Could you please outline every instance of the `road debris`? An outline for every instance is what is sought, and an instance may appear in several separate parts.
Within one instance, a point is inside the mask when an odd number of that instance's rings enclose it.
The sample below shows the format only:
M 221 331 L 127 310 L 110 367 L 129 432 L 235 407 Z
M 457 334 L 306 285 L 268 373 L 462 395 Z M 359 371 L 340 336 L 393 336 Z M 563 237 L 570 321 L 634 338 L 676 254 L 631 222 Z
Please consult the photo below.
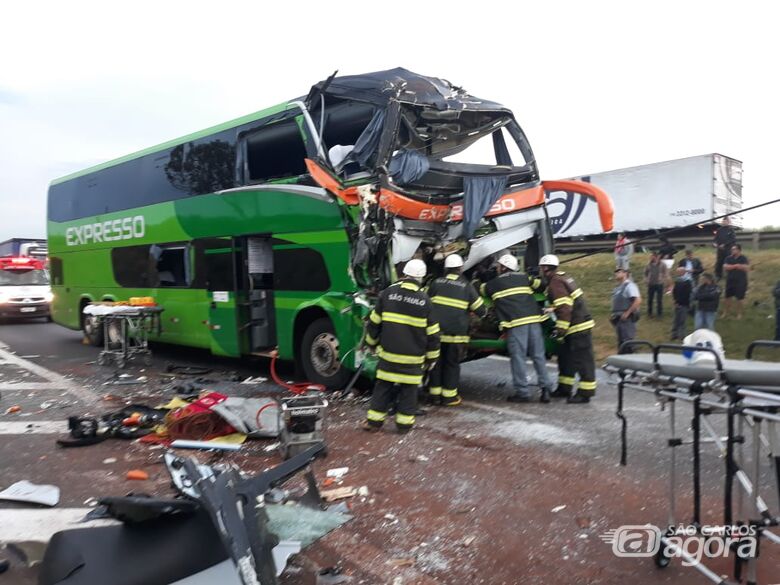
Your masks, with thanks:
M 323 499 L 327 502 L 331 502 L 336 501 L 341 499 L 350 498 L 357 494 L 357 489 L 353 487 L 342 487 L 329 490 L 321 491 L 321 495 Z
M 469 546 L 476 540 L 476 536 L 471 535 L 466 537 L 461 541 L 461 545 L 464 547 L 468 547 Z
M 22 408 L 18 405 L 14 405 L 6 409 L 5 413 L 6 415 L 11 414 L 13 414 L 21 412 Z
M 563 510 L 568 506 L 564 505 L 558 505 L 560 506 L 556 506 L 553 508 L 551 510 L 552 513 L 557 513 Z
M 126 477 L 127 480 L 137 480 L 141 481 L 149 479 L 149 474 L 145 471 L 135 469 L 137 470 L 131 470 L 127 472 Z
M 25 480 L 17 482 L 0 492 L 0 500 L 13 501 L 44 505 L 49 507 L 56 506 L 60 498 L 60 488 L 54 485 L 37 485 Z
M 326 471 L 326 477 L 335 478 L 333 479 L 339 480 L 343 478 L 343 476 L 347 474 L 349 470 L 349 467 L 342 467 L 330 469 Z

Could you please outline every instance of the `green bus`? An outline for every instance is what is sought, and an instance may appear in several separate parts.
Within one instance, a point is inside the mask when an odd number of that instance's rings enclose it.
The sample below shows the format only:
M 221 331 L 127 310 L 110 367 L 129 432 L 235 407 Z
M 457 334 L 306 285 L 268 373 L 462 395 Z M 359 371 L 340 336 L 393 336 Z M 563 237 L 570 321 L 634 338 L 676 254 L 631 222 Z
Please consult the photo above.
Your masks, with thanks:
M 82 311 L 88 303 L 151 296 L 164 309 L 158 341 L 207 349 L 222 356 L 265 355 L 276 349 L 280 358 L 297 361 L 306 379 L 332 387 L 342 386 L 364 357 L 360 350 L 364 319 L 372 305 L 372 297 L 395 278 L 397 265 L 415 256 L 424 258 L 435 274 L 445 253 L 458 251 L 464 255 L 467 269 L 476 270 L 493 254 L 524 241 L 527 265 L 552 248 L 552 234 L 544 203 L 545 193 L 529 143 L 508 108 L 474 97 L 449 82 L 396 69 L 369 74 L 330 78 L 313 86 L 307 96 L 54 180 L 48 191 L 48 241 L 53 296 L 52 317 L 59 325 L 82 330 L 91 344 L 102 345 L 102 331 Z M 560 188 L 584 193 L 609 208 L 602 192 L 590 185 L 567 183 Z M 488 163 L 460 162 L 473 148 L 488 146 Z M 474 341 L 474 348 L 491 349 L 500 344 L 495 333 Z

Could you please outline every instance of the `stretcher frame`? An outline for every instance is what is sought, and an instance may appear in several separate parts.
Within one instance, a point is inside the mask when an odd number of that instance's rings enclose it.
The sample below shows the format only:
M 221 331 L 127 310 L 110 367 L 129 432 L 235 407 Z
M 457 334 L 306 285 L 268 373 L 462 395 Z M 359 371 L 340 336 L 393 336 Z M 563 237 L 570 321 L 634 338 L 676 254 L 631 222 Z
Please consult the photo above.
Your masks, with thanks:
M 711 349 L 673 344 L 653 344 L 647 341 L 636 340 L 623 343 L 621 353 L 639 347 L 648 347 L 652 352 L 652 369 L 634 369 L 607 364 L 602 367 L 605 371 L 618 376 L 616 417 L 621 421 L 620 465 L 627 466 L 627 418 L 624 411 L 624 393 L 628 389 L 654 394 L 662 409 L 669 411 L 669 512 L 668 531 L 660 537 L 662 546 L 654 559 L 659 568 L 667 567 L 671 560 L 663 551 L 668 547 L 714 584 L 743 583 L 757 585 L 757 568 L 761 539 L 780 545 L 780 535 L 771 529 L 780 525 L 780 511 L 773 514 L 760 492 L 762 452 L 770 458 L 778 502 L 780 502 L 780 441 L 777 436 L 780 419 L 780 379 L 778 383 L 777 393 L 730 383 L 728 374 L 718 353 Z M 692 445 L 693 507 L 691 525 L 700 530 L 702 526 L 701 503 L 701 459 L 702 445 L 713 444 L 725 461 L 723 526 L 751 526 L 757 536 L 756 555 L 743 559 L 734 551 L 733 581 L 726 580 L 668 540 L 672 536 L 671 527 L 677 526 L 677 449 L 685 445 Z M 712 380 L 703 381 L 664 374 L 658 357 L 663 350 L 680 351 L 705 351 L 713 354 L 715 363 Z M 690 440 L 678 436 L 677 421 L 677 402 L 690 404 L 692 409 Z M 780 342 L 760 340 L 750 343 L 745 358 L 750 361 L 757 347 L 780 348 Z M 718 434 L 708 417 L 719 414 L 726 416 L 727 434 L 724 438 Z M 745 457 L 745 430 L 752 434 L 751 454 Z M 735 487 L 739 488 L 735 513 L 734 506 Z

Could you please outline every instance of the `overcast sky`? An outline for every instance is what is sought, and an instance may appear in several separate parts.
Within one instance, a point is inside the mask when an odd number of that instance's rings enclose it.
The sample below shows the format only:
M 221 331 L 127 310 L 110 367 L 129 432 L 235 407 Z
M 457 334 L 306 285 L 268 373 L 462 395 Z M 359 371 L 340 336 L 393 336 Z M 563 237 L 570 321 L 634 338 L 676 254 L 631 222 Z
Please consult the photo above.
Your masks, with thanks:
M 634 2 L 380 2 L 232 2 L 155 1 L 95 2 L 15 2 L 4 5 L 0 35 L 0 238 L 45 236 L 45 195 L 50 179 L 298 96 L 336 69 L 346 75 L 401 66 L 423 74 L 445 78 L 479 96 L 511 107 L 532 144 L 543 178 L 553 179 L 713 152 L 741 159 L 744 165 L 745 206 L 779 197 L 777 140 L 780 135 L 777 11 L 733 2 Z M 780 225 L 780 204 L 744 215 L 745 226 Z

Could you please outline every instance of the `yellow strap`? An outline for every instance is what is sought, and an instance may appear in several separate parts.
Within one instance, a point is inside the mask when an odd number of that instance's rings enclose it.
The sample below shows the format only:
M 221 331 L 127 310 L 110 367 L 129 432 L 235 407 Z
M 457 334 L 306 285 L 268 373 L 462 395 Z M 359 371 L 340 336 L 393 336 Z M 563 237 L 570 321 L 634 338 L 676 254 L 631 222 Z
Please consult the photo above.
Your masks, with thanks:
M 435 360 L 439 358 L 440 356 L 440 351 L 441 350 L 437 349 L 436 350 L 428 351 L 425 356 L 427 360 Z
M 574 301 L 573 300 L 570 296 L 564 296 L 566 297 L 561 297 L 553 301 L 553 305 L 554 307 L 558 307 L 564 305 L 574 306 L 573 305 Z
M 382 422 L 386 419 L 387 413 L 374 410 L 367 410 L 367 418 L 369 421 Z
M 374 323 L 375 324 L 381 324 L 382 322 L 382 316 L 375 311 L 377 310 L 372 310 L 372 311 L 369 316 L 370 321 Z
M 440 327 L 438 323 L 433 323 L 435 324 L 429 325 L 426 329 L 426 334 L 428 335 L 432 335 L 440 333 Z
M 419 356 L 393 353 L 386 350 L 381 346 L 379 346 L 377 353 L 379 357 L 389 362 L 404 364 L 423 364 L 425 360 L 425 356 Z
M 500 322 L 501 328 L 506 329 L 515 327 L 534 323 L 538 323 L 542 321 L 542 315 L 533 315 L 531 316 L 515 319 L 511 321 L 504 321 Z
M 378 369 L 376 373 L 376 378 L 378 379 L 395 383 L 413 385 L 418 385 L 422 383 L 422 374 L 418 375 L 402 374 L 390 372 L 380 369 Z
M 598 384 L 594 381 L 583 381 L 581 380 L 579 384 L 579 389 L 582 390 L 596 390 Z
M 400 425 L 406 426 L 410 426 L 414 425 L 415 421 L 415 415 L 407 415 L 397 412 L 396 415 L 396 423 Z
M 468 308 L 468 303 L 467 301 L 444 296 L 436 295 L 431 297 L 431 301 L 436 304 L 443 305 L 455 308 L 464 310 Z
M 483 306 L 484 302 L 482 298 L 478 297 L 474 302 L 469 305 L 469 310 L 474 311 L 480 307 Z
M 423 328 L 427 326 L 427 320 L 423 317 L 414 317 L 398 313 L 390 312 L 385 312 L 380 316 L 383 321 Z
M 514 287 L 506 289 L 494 293 L 490 297 L 495 300 L 509 296 L 524 294 L 533 294 L 532 288 L 528 287 Z
M 567 331 L 567 335 L 568 335 L 580 332 L 591 329 L 591 328 L 595 327 L 595 320 L 589 320 L 582 323 L 571 326 Z
M 486 284 L 482 284 L 480 287 L 480 294 L 483 296 L 487 295 L 486 294 Z
M 559 376 L 558 379 L 559 384 L 567 385 L 571 386 L 575 383 L 575 379 L 574 377 L 564 376 Z
M 442 392 L 442 396 L 445 398 L 452 398 L 457 396 L 458 394 L 458 390 L 456 389 L 443 389 Z
M 440 337 L 440 341 L 443 343 L 468 343 L 470 340 L 470 336 L 466 335 L 448 335 L 442 334 Z

